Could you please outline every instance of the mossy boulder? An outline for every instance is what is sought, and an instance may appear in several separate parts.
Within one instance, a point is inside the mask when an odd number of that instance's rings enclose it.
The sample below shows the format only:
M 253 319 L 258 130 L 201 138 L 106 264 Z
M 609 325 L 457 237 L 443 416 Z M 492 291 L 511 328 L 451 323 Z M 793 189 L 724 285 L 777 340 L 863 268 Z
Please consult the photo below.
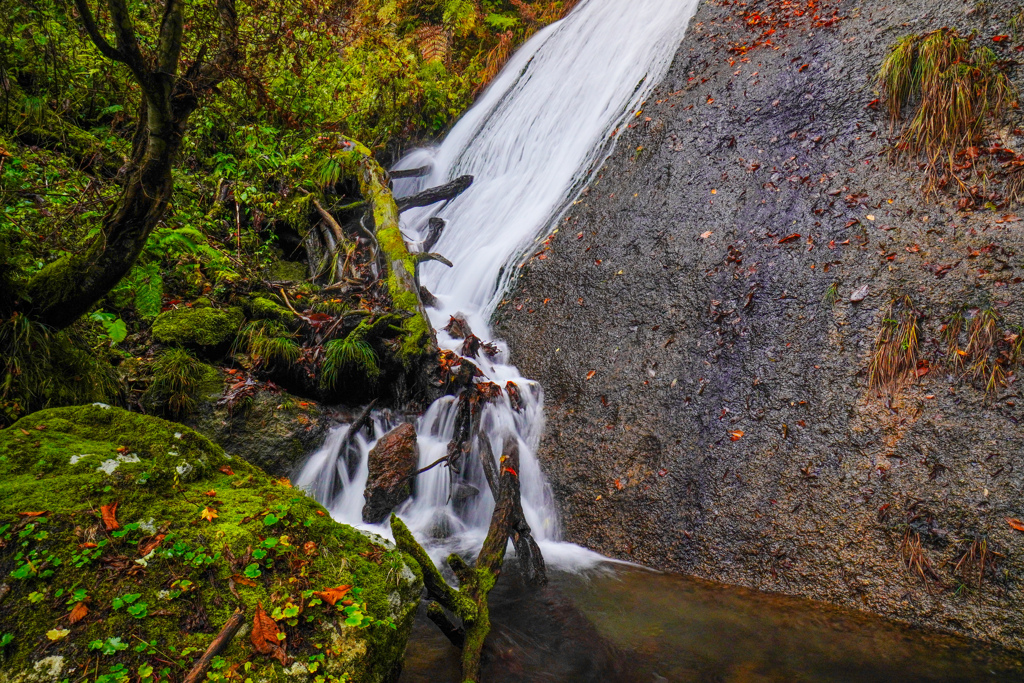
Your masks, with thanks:
M 241 405 L 230 407 L 219 402 L 220 393 L 200 403 L 197 408 L 184 418 L 184 422 L 228 451 L 276 476 L 290 476 L 301 461 L 310 453 L 321 445 L 328 426 L 324 411 L 317 403 L 296 397 L 284 392 L 261 389 Z
M 388 681 L 397 675 L 422 585 L 418 566 L 394 548 L 335 521 L 314 500 L 238 458 L 233 458 L 206 438 L 181 425 L 99 404 L 34 412 L 0 433 L 0 573 L 10 589 L 0 603 L 0 683 L 89 679 L 116 682 L 183 679 L 235 610 L 244 610 L 245 624 L 214 664 L 209 680 L 298 681 Z M 261 609 L 275 621 L 284 650 L 277 660 L 256 650 L 252 624 Z
M 279 260 L 272 263 L 268 269 L 268 276 L 272 281 L 283 282 L 302 282 L 309 278 L 308 266 L 305 263 L 296 261 Z
M 293 313 L 283 306 L 268 298 L 259 296 L 255 296 L 247 300 L 244 305 L 246 313 L 250 319 L 257 320 L 271 320 L 288 325 L 296 322 L 298 319 Z
M 244 318 L 242 311 L 236 307 L 221 309 L 206 307 L 198 308 L 181 308 L 161 313 L 152 324 L 152 333 L 155 341 L 165 344 L 195 350 L 210 356 L 225 353 L 230 346 Z

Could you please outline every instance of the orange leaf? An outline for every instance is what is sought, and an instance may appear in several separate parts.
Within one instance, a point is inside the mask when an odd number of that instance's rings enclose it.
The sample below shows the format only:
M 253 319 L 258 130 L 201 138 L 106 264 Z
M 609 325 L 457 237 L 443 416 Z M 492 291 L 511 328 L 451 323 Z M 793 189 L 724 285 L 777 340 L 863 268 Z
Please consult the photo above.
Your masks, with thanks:
M 318 509 L 314 511 L 316 512 L 316 514 L 320 516 L 325 516 L 325 514 L 322 510 Z
M 279 631 L 277 623 L 262 609 L 262 604 L 258 602 L 258 606 L 254 616 L 253 625 L 250 637 L 252 643 L 258 653 L 271 656 L 279 661 L 283 666 L 287 666 L 287 656 L 284 649 L 285 645 L 285 638 L 279 638 Z
M 221 472 L 229 476 L 233 476 L 234 474 L 233 470 L 229 467 L 226 465 L 224 465 L 219 468 L 220 473 Z
M 18 515 L 22 517 L 37 517 L 49 514 L 45 511 L 29 511 L 27 512 L 19 512 Z
M 119 530 L 120 526 L 116 518 L 116 513 L 119 502 L 115 500 L 115 502 L 107 505 L 101 506 L 100 509 L 102 516 L 103 522 L 107 531 Z
M 622 490 L 623 488 L 623 484 L 622 484 L 620 479 L 616 479 L 614 482 L 614 485 L 617 490 Z
M 312 555 L 316 554 L 317 550 L 317 544 L 313 541 L 308 541 L 303 544 L 303 550 L 306 555 Z
M 204 493 L 204 495 L 208 497 L 214 497 L 217 495 L 215 490 L 210 490 Z
M 1006 518 L 1007 523 L 1014 529 L 1020 531 L 1024 532 L 1024 522 L 1016 518 Z
M 502 472 L 506 472 L 506 471 L 510 473 L 514 476 L 518 477 L 518 474 L 515 469 L 514 469 L 510 467 L 502 467 L 501 470 Z
M 212 522 L 215 518 L 219 517 L 216 509 L 210 507 L 206 507 L 201 515 L 202 519 Z
M 347 594 L 351 590 L 352 586 L 348 585 L 343 585 L 332 588 L 328 588 L 322 591 L 315 592 L 314 595 L 333 606 Z
M 27 430 L 20 428 L 19 427 L 19 431 L 21 431 L 24 436 L 29 436 L 30 434 L 31 433 Z
M 741 430 L 737 430 L 729 432 L 729 436 L 731 441 L 737 441 L 744 436 L 744 432 Z
M 154 550 L 155 548 L 159 546 L 162 541 L 165 537 L 165 534 L 158 534 L 151 539 L 140 544 L 138 549 L 140 556 L 144 557 Z
M 778 244 L 783 244 L 790 241 L 800 238 L 802 236 L 798 233 L 793 233 L 778 240 Z
M 291 484 L 290 480 L 286 477 L 281 478 L 276 480 L 276 483 L 286 488 L 291 488 Z
M 255 587 L 257 584 L 255 581 L 244 576 L 237 574 L 231 575 L 231 580 L 238 584 L 239 584 L 251 587 Z
M 82 620 L 88 613 L 88 608 L 84 602 L 79 602 L 71 609 L 69 620 L 71 624 L 75 624 Z
M 586 381 L 591 379 L 596 375 L 596 371 L 595 370 L 591 370 L 587 373 L 586 377 Z
M 88 542 L 79 544 L 78 549 L 88 549 L 97 548 L 99 544 L 92 542 Z

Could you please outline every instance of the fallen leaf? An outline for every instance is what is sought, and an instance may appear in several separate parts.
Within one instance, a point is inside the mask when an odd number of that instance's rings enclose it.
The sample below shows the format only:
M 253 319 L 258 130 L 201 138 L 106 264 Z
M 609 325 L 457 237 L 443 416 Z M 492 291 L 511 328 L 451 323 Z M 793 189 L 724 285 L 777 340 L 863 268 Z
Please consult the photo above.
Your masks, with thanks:
M 320 598 L 333 606 L 347 594 L 351 590 L 352 586 L 350 585 L 342 585 L 332 588 L 328 588 L 321 591 L 314 592 L 315 596 Z
M 138 549 L 140 556 L 144 557 L 158 547 L 166 535 L 164 534 L 158 534 L 151 539 L 140 544 Z
M 19 431 L 21 431 L 24 436 L 29 436 L 30 434 L 31 433 L 27 430 L 20 428 L 19 427 Z
M 226 465 L 224 465 L 219 468 L 220 473 L 221 472 L 229 476 L 233 476 L 234 474 L 233 470 L 229 467 Z
M 617 490 L 622 490 L 623 488 L 623 484 L 622 484 L 620 479 L 615 479 L 614 481 L 614 485 Z
M 49 640 L 54 641 L 60 640 L 64 638 L 71 633 L 69 629 L 53 629 L 46 632 L 46 636 Z
M 256 587 L 257 583 L 253 580 L 249 578 L 239 574 L 235 574 L 231 576 L 231 580 L 238 584 L 247 586 L 252 587 Z
M 1014 529 L 1020 531 L 1024 532 L 1024 522 L 1016 518 L 1006 518 L 1007 523 Z
M 856 302 L 863 301 L 867 297 L 869 290 L 869 285 L 863 285 L 857 289 L 851 294 L 850 299 L 851 302 Z
M 308 541 L 303 544 L 303 552 L 307 555 L 312 555 L 316 554 L 317 550 L 317 544 L 313 541 Z
M 741 430 L 736 430 L 729 432 L 730 441 L 737 441 L 744 436 L 744 432 Z
M 993 42 L 1002 42 L 1008 39 L 1010 35 L 998 35 L 992 37 Z
M 271 656 L 279 661 L 283 666 L 287 666 L 287 656 L 285 652 L 285 640 L 280 632 L 277 624 L 264 610 L 261 603 L 258 603 L 250 636 L 251 641 L 258 653 Z
M 596 375 L 596 371 L 595 370 L 591 370 L 587 373 L 586 377 L 586 381 L 591 379 Z
M 89 611 L 85 603 L 80 601 L 71 609 L 69 620 L 71 624 L 75 624 L 85 618 Z
M 92 542 L 88 542 L 77 545 L 79 549 L 88 549 L 97 548 L 99 544 Z
M 782 238 L 778 240 L 778 244 L 783 244 L 790 241 L 795 240 L 801 237 L 800 233 L 793 233 Z
M 102 516 L 103 522 L 107 531 L 119 530 L 120 526 L 116 518 L 116 513 L 119 502 L 115 500 L 115 502 L 107 505 L 101 506 L 100 509 Z
M 286 488 L 291 488 L 291 483 L 289 479 L 285 477 L 276 480 L 276 483 Z
M 713 231 L 708 230 L 700 235 L 701 239 L 706 239 L 712 235 Z
M 42 516 L 48 514 L 46 511 L 29 511 L 27 512 L 18 512 L 18 516 L 24 517 L 28 517 L 32 518 Z
M 202 519 L 212 522 L 215 518 L 219 517 L 216 509 L 210 507 L 206 507 L 201 515 Z
M 208 497 L 214 497 L 217 495 L 215 490 L 210 490 L 204 493 L 204 495 Z

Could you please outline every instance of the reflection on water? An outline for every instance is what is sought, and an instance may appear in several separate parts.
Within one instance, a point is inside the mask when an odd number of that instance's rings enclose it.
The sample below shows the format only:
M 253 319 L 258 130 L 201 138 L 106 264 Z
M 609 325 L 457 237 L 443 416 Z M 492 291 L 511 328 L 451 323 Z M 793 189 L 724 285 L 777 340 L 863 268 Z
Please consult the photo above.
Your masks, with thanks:
M 505 683 L 533 681 L 575 683 L 636 682 L 753 683 L 1024 682 L 1024 664 L 1018 655 L 962 638 L 913 629 L 875 617 L 804 600 L 712 584 L 689 578 L 624 567 L 617 567 L 582 575 L 555 574 L 549 587 L 531 594 L 511 571 L 504 574 L 491 595 L 491 615 L 494 627 L 485 652 L 483 679 L 489 683 Z M 400 683 L 453 683 L 459 680 L 458 653 L 425 617 L 417 619 Z

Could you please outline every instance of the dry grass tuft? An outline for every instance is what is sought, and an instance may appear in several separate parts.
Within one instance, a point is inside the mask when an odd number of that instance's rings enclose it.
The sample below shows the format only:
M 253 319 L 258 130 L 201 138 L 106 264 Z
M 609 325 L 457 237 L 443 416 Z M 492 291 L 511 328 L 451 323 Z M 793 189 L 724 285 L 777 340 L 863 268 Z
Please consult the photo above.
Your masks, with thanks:
M 901 558 L 910 576 L 918 576 L 929 590 L 932 584 L 942 584 L 941 580 L 924 551 L 919 533 L 913 530 L 908 526 L 904 534 L 900 547 Z
M 989 47 L 973 47 L 971 37 L 961 36 L 956 29 L 943 28 L 924 34 L 907 36 L 899 40 L 883 63 L 878 76 L 879 86 L 888 108 L 894 129 L 898 127 L 905 109 L 910 108 L 908 121 L 902 125 L 897 151 L 901 154 L 920 155 L 925 158 L 929 190 L 946 183 L 944 179 L 956 178 L 958 152 L 980 143 L 990 120 L 1000 120 L 1014 104 L 1017 93 L 996 54 Z
M 905 296 L 892 301 L 886 310 L 872 356 L 869 371 L 870 387 L 881 393 L 893 394 L 916 376 L 919 346 L 918 335 L 918 315 L 909 296 Z
M 952 369 L 984 390 L 989 396 L 994 395 L 999 387 L 1006 385 L 1008 380 L 1020 366 L 1024 352 L 1024 336 L 1018 328 L 1016 332 L 1003 329 L 1003 321 L 998 312 L 991 308 L 983 308 L 967 311 L 959 311 L 948 318 L 941 331 L 947 347 L 947 362 Z M 961 340 L 965 336 L 965 343 L 961 347 Z
M 954 566 L 953 573 L 963 578 L 965 584 L 971 582 L 975 584 L 975 588 L 980 589 L 987 573 L 993 576 L 997 576 L 997 567 L 1004 554 L 992 550 L 986 537 L 974 538 L 969 544 L 965 541 L 961 546 L 962 550 L 959 558 Z

